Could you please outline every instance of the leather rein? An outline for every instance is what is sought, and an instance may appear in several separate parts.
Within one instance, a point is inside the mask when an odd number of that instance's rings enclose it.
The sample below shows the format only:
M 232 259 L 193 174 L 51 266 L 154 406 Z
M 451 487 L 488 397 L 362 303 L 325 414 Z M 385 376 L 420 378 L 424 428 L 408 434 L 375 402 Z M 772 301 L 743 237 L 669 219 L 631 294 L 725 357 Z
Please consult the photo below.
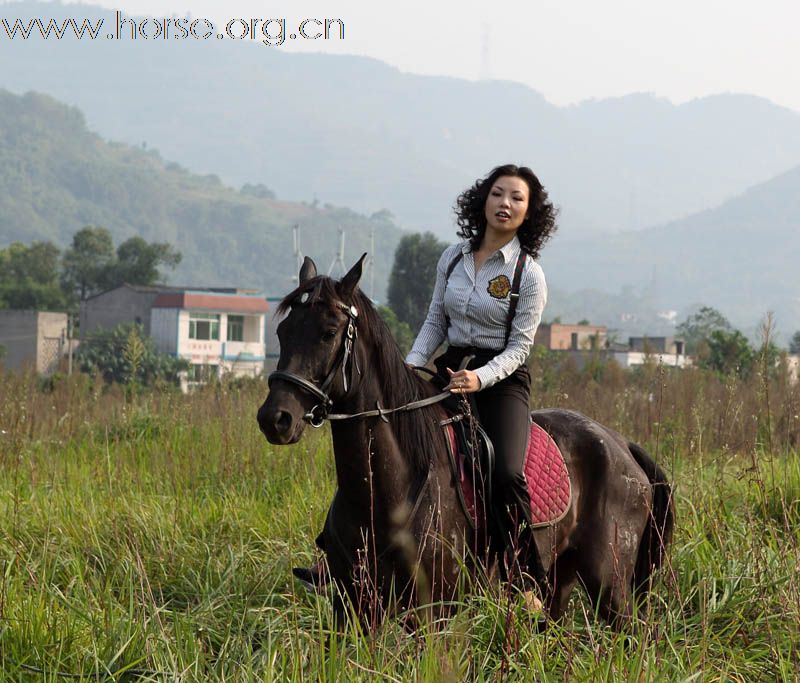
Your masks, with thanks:
M 292 383 L 321 401 L 304 414 L 302 419 L 315 428 L 320 428 L 326 420 L 330 421 L 379 417 L 388 424 L 387 416 L 395 413 L 409 411 L 439 403 L 452 394 L 448 391 L 444 391 L 436 395 L 392 408 L 383 408 L 377 400 L 375 409 L 350 414 L 344 413 L 330 413 L 334 403 L 328 392 L 337 374 L 341 368 L 344 389 L 346 393 L 349 387 L 353 386 L 354 372 L 361 373 L 354 347 L 358 337 L 357 325 L 358 311 L 355 306 L 348 306 L 342 302 L 338 301 L 334 304 L 348 316 L 347 329 L 339 358 L 319 386 L 312 381 L 290 372 L 277 370 L 268 375 L 268 386 L 277 379 Z M 348 364 L 350 377 L 348 384 Z

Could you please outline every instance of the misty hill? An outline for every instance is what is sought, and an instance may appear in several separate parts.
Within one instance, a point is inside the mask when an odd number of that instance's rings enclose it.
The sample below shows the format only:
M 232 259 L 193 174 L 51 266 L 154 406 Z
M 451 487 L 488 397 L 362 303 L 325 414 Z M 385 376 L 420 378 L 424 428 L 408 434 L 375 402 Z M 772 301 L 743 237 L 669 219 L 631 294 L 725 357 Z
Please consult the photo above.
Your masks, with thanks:
M 498 162 L 519 161 L 532 165 L 562 208 L 562 234 L 594 234 L 661 224 L 713 206 L 800 163 L 800 115 L 759 98 L 737 95 L 708 97 L 678 106 L 650 95 L 633 95 L 561 108 L 552 105 L 528 86 L 502 81 L 478 82 L 408 74 L 369 58 L 292 52 L 291 44 L 278 48 L 227 40 L 200 41 L 14 40 L 0 39 L 0 63 L 25 65 L 0 71 L 0 85 L 18 93 L 37 89 L 82 109 L 91 128 L 107 138 L 157 147 L 163 155 L 198 173 L 216 173 L 229 184 L 264 183 L 284 199 L 302 200 L 315 198 L 369 213 L 386 207 L 407 229 L 430 229 L 440 236 L 453 239 L 451 205 L 459 191 Z M 2 5 L 3 17 L 100 17 L 112 23 L 113 12 L 82 5 L 27 3 Z
M 551 284 L 572 291 L 588 288 L 616 291 L 627 286 L 640 292 L 647 292 L 656 307 L 684 311 L 693 304 L 702 303 L 718 307 L 739 326 L 753 326 L 767 310 L 776 312 L 779 329 L 785 334 L 800 329 L 800 275 L 800 165 L 765 183 L 757 185 L 719 206 L 667 224 L 645 230 L 583 239 L 564 236 L 555 239 L 543 253 L 543 261 Z
M 347 209 L 274 200 L 265 186 L 253 186 L 236 191 L 223 185 L 218 177 L 193 175 L 177 164 L 164 161 L 158 153 L 106 141 L 88 130 L 81 112 L 43 95 L 30 93 L 20 98 L 0 89 L 0 247 L 14 241 L 52 240 L 64 248 L 77 230 L 89 224 L 107 226 L 117 242 L 137 234 L 150 241 L 169 242 L 183 253 L 183 260 L 171 280 L 197 286 L 232 285 L 262 288 L 269 295 L 283 295 L 291 289 L 291 278 L 296 272 L 292 241 L 292 224 L 301 224 L 301 245 L 325 272 L 333 262 L 338 244 L 338 228 L 345 228 L 347 268 L 365 251 L 370 251 L 370 231 L 375 231 L 375 296 L 383 298 L 400 230 L 385 211 L 368 218 Z M 369 293 L 369 274 L 362 284 Z

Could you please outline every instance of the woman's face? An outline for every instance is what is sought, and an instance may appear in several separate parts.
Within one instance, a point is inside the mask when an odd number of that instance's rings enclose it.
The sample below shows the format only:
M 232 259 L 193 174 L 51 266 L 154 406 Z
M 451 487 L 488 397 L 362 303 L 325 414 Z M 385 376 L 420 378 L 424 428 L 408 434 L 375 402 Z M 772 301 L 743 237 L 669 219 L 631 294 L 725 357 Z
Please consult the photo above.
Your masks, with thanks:
M 527 183 L 523 178 L 515 176 L 500 176 L 494 183 L 486 200 L 484 209 L 487 222 L 487 229 L 504 234 L 515 233 L 527 217 L 529 200 L 529 188 Z

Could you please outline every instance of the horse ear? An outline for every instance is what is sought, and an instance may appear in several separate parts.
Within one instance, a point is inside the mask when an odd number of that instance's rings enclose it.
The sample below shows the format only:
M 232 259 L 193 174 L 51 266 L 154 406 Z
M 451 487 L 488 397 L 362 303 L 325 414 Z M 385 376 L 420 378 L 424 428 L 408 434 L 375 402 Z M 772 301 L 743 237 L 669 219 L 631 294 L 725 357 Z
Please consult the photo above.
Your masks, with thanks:
M 360 259 L 340 281 L 341 289 L 340 295 L 344 298 L 350 298 L 359 282 L 362 274 L 363 263 L 368 253 L 364 253 Z
M 317 276 L 317 269 L 315 263 L 310 257 L 306 256 L 301 267 L 299 274 L 299 284 L 303 284 L 307 281 Z

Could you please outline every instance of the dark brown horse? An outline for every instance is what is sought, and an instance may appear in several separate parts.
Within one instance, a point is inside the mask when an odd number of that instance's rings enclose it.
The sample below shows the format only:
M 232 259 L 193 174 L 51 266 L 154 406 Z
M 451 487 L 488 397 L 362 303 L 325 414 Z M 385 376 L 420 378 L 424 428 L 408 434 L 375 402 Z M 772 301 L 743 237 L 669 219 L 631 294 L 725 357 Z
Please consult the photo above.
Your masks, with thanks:
M 259 426 L 271 444 L 290 444 L 299 440 L 306 425 L 331 420 L 338 489 L 322 534 L 332 578 L 363 619 L 370 621 L 391 606 L 442 605 L 453 599 L 461 576 L 490 561 L 463 510 L 440 422 L 445 413 L 435 402 L 436 389 L 410 369 L 372 304 L 357 287 L 364 257 L 338 282 L 317 274 L 312 260 L 306 259 L 300 272 L 300 285 L 282 301 L 278 312 L 288 313 L 279 325 L 280 357 L 276 372 L 270 376 L 270 393 L 258 412 Z M 557 619 L 565 610 L 571 590 L 579 580 L 602 616 L 613 623 L 631 616 L 633 594 L 647 592 L 652 571 L 660 566 L 674 526 L 671 493 L 665 475 L 643 449 L 587 417 L 567 409 L 534 411 L 531 418 L 551 434 L 566 459 L 574 493 L 569 511 L 559 523 L 533 532 L 548 580 L 543 588 L 548 615 Z M 338 614 L 346 608 L 342 599 L 335 604 Z

